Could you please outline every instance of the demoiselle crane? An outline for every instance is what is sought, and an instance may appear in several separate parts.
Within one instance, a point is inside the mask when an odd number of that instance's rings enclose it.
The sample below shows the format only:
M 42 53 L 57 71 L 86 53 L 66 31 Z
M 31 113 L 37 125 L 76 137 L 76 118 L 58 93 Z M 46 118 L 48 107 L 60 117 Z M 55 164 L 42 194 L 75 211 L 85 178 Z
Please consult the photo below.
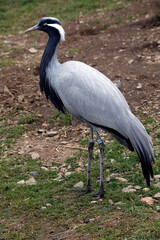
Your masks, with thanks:
M 40 90 L 45 93 L 46 98 L 51 100 L 54 106 L 60 111 L 65 114 L 66 110 L 81 122 L 86 123 L 90 126 L 90 142 L 88 148 L 88 159 L 87 182 L 87 189 L 82 190 L 83 194 L 91 192 L 90 174 L 91 160 L 94 145 L 93 136 L 93 132 L 95 133 L 97 141 L 99 145 L 100 153 L 100 189 L 98 193 L 91 195 L 97 197 L 101 197 L 104 195 L 103 176 L 103 166 L 104 144 L 99 134 L 101 129 L 113 135 L 121 144 L 125 146 L 131 151 L 136 151 L 140 159 L 143 174 L 146 179 L 147 184 L 150 185 L 150 177 L 153 177 L 152 161 L 154 163 L 154 155 L 153 153 L 152 142 L 144 127 L 137 117 L 133 115 L 128 104 L 120 91 L 105 75 L 88 65 L 78 61 L 68 61 L 62 64 L 57 60 L 57 46 L 60 40 L 65 41 L 65 32 L 60 22 L 57 18 L 49 17 L 45 17 L 40 19 L 38 24 L 25 31 L 28 32 L 35 30 L 39 30 L 48 34 L 49 38 L 44 52 L 42 58 L 40 66 Z

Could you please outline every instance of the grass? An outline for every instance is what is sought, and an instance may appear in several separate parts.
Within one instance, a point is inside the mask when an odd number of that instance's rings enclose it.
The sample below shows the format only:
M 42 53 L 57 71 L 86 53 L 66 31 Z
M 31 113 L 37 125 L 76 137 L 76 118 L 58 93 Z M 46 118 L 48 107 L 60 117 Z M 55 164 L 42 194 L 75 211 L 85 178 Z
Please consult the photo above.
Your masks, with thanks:
M 81 0 L 66 0 L 68 1 L 62 0 L 58 1 L 54 0 L 54 1 L 49 0 L 45 1 L 39 0 L 40 1 L 35 0 L 31 1 L 29 0 L 25 0 L 19 1 L 21 0 L 14 1 L 10 0 L 4 1 L 6 0 L 1 0 L 0 15 L 0 34 L 14 33 L 18 31 L 24 31 L 27 27 L 32 25 L 37 22 L 38 19 L 44 16 L 54 16 L 58 18 L 62 21 L 77 19 L 79 16 L 87 14 L 94 13 L 99 9 L 103 9 L 104 11 L 108 11 L 112 9 L 117 9 L 125 7 L 128 0 L 123 0 L 122 3 L 124 4 L 119 4 L 119 0 L 107 0 L 109 1 L 102 0 L 98 1 L 94 0 L 87 0 L 89 1 Z M 97 19 L 96 22 L 97 24 Z
M 154 239 L 159 239 L 160 226 L 159 223 L 160 218 L 155 206 L 159 205 L 159 201 L 150 207 L 141 203 L 140 198 L 146 196 L 153 196 L 159 191 L 152 183 L 149 192 L 145 193 L 142 189 L 146 187 L 137 155 L 136 153 L 131 153 L 122 146 L 107 135 L 107 143 L 105 147 L 104 164 L 104 178 L 106 180 L 111 173 L 119 173 L 121 177 L 126 178 L 128 183 L 123 183 L 113 178 L 108 183 L 105 181 L 105 196 L 101 202 L 92 203 L 92 197 L 89 195 L 80 197 L 76 197 L 76 193 L 72 190 L 75 183 L 82 181 L 86 184 L 86 172 L 87 152 L 81 150 L 75 154 L 73 158 L 68 158 L 62 168 L 72 167 L 68 171 L 74 172 L 69 176 L 63 176 L 61 182 L 53 180 L 57 178 L 61 168 L 61 164 L 55 164 L 58 168 L 53 171 L 50 166 L 46 172 L 42 168 L 42 163 L 38 160 L 23 157 L 15 153 L 4 155 L 1 161 L 0 168 L 1 180 L 0 184 L 1 194 L 1 208 L 0 213 L 2 225 L 1 223 L 0 237 L 7 240 L 14 239 L 37 239 L 38 235 L 41 239 L 45 239 L 47 231 L 51 239 L 51 231 L 54 235 L 65 232 L 67 229 L 71 229 L 77 233 L 81 238 L 82 234 L 86 234 L 92 239 Z M 2 156 L 7 148 L 6 141 L 15 140 L 28 130 L 27 127 L 33 124 L 37 121 L 34 115 L 22 115 L 23 107 L 19 109 L 15 109 L 8 116 L 13 118 L 18 114 L 17 118 L 22 119 L 21 124 L 16 126 L 6 126 L 2 118 L 0 132 L 4 147 L 1 152 Z M 94 153 L 91 169 L 92 189 L 96 192 L 99 188 L 99 155 L 96 150 Z M 138 185 L 143 187 L 134 193 L 123 193 L 121 189 L 129 185 Z M 34 177 L 37 183 L 36 185 L 20 185 L 16 183 L 22 179 L 26 181 L 31 178 L 34 171 Z M 155 175 L 159 173 L 160 157 L 160 153 L 155 153 L 156 161 L 154 168 Z M 145 121 L 145 125 L 152 129 L 152 127 L 155 123 L 155 119 L 149 119 Z M 84 138 L 81 142 L 81 145 L 87 147 L 88 139 Z M 81 171 L 77 172 L 79 167 L 79 162 L 82 162 L 83 167 Z M 112 206 L 109 202 L 110 198 L 114 203 Z M 8 148 L 13 149 L 13 142 Z M 96 143 L 95 150 L 99 149 Z M 119 201 L 123 204 L 116 205 Z M 111 163 L 111 159 L 116 160 Z

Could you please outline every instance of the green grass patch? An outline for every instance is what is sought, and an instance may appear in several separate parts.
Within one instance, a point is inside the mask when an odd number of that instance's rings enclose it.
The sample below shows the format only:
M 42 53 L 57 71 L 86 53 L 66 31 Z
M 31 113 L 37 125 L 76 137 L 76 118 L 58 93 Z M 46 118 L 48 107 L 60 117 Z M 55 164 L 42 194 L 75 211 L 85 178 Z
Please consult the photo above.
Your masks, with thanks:
M 35 114 L 25 114 L 27 115 L 20 116 L 19 121 L 18 119 L 18 124 L 28 124 L 37 123 L 39 119 L 37 115 Z
M 70 113 L 66 112 L 66 114 L 64 114 L 60 112 L 57 110 L 55 110 L 52 116 L 53 116 L 53 118 L 48 120 L 49 123 L 54 122 L 56 122 L 60 124 L 61 125 L 66 126 L 70 125 L 73 117 L 72 116 Z

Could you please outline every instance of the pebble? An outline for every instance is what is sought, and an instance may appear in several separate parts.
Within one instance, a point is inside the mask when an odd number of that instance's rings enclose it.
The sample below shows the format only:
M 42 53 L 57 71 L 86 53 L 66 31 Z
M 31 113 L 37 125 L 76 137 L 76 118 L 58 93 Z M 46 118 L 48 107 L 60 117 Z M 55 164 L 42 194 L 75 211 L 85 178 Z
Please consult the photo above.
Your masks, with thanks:
M 128 61 L 128 64 L 131 64 L 135 61 L 132 59 Z
M 154 202 L 154 199 L 151 197 L 144 197 L 146 198 L 142 198 L 141 201 L 142 203 L 146 203 L 147 205 L 152 206 Z
M 110 161 L 112 164 L 116 162 L 115 159 L 110 159 Z
M 51 167 L 49 168 L 53 171 L 58 170 L 58 167 L 54 166 L 55 167 Z
M 156 206 L 156 209 L 159 213 L 160 211 L 160 206 Z
M 52 137 L 57 135 L 57 131 L 49 131 L 51 132 L 47 132 L 47 136 L 50 137 Z
M 128 180 L 124 178 L 120 177 L 116 177 L 116 181 L 117 180 L 121 182 L 128 182 Z
M 31 173 L 30 171 L 30 175 L 35 176 L 38 174 L 36 171 L 32 171 Z
M 42 210 L 44 210 L 48 207 L 43 206 L 45 207 L 41 207 Z
M 72 187 L 77 188 L 83 188 L 84 186 L 84 185 L 83 181 L 81 181 L 77 183 Z
M 43 166 L 40 168 L 45 171 L 49 171 L 47 170 L 49 169 Z
M 160 179 L 160 174 L 156 175 L 154 175 L 154 179 Z
M 38 129 L 37 133 L 38 132 L 39 133 L 43 133 L 47 131 L 44 129 Z
M 136 192 L 136 189 L 132 188 L 134 187 L 130 185 L 127 187 L 122 189 L 122 192 L 127 193 L 131 193 Z
M 114 205 L 114 203 L 110 198 L 108 201 L 110 205 Z
M 75 172 L 67 172 L 66 171 L 65 176 L 69 176 Z
M 147 188 L 143 188 L 143 191 L 147 192 L 148 191 L 151 189 Z
M 31 152 L 30 155 L 33 160 L 41 158 L 40 157 L 40 155 L 36 152 Z
M 30 179 L 25 182 L 25 184 L 30 185 L 36 185 L 37 183 L 35 179 L 33 178 L 35 177 L 31 177 Z
M 18 102 L 21 103 L 23 102 L 25 97 L 23 96 L 25 95 L 19 95 L 18 98 Z
M 143 187 L 141 187 L 137 185 L 133 187 L 137 190 L 139 190 Z
M 160 192 L 156 194 L 155 193 L 154 198 L 160 198 Z
M 23 180 L 19 181 L 18 180 L 17 184 L 21 185 L 25 184 L 25 181 Z
M 160 188 L 160 182 L 157 183 L 153 185 L 156 186 L 154 187 Z
M 136 88 L 139 89 L 141 89 L 142 88 L 142 84 L 140 83 L 139 82 Z
M 32 47 L 32 48 L 29 49 L 29 52 L 33 54 L 37 53 L 38 51 L 38 50 Z
M 47 207 L 51 207 L 52 205 L 49 203 L 46 204 Z

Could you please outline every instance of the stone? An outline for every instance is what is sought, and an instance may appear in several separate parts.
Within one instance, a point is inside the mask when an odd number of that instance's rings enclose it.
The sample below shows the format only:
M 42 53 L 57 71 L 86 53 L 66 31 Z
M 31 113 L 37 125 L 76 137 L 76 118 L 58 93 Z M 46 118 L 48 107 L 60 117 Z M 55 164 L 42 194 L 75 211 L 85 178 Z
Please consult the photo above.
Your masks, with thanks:
M 38 129 L 38 131 L 36 132 L 41 133 L 45 133 L 47 131 L 44 129 Z
M 47 207 L 51 207 L 52 205 L 49 203 L 46 204 Z
M 139 82 L 136 88 L 139 89 L 141 89 L 142 88 L 142 84 L 140 83 Z
M 155 193 L 154 198 L 160 198 L 160 192 L 156 194 Z
M 124 178 L 120 177 L 116 177 L 115 179 L 121 182 L 128 182 L 128 180 Z
M 114 164 L 116 162 L 115 159 L 110 159 L 111 163 Z
M 132 59 L 128 61 L 128 64 L 131 64 L 135 61 Z
M 110 205 L 114 205 L 114 203 L 110 198 L 108 201 Z
M 145 197 L 141 199 L 141 202 L 146 204 L 150 206 L 152 206 L 154 202 L 154 199 L 151 197 Z
M 25 182 L 25 184 L 30 185 L 36 185 L 37 183 L 35 179 L 33 178 L 35 177 L 31 177 L 30 179 Z
M 160 206 L 156 206 L 156 209 L 159 213 L 160 211 Z
M 18 98 L 18 102 L 21 103 L 23 102 L 25 97 L 23 96 L 25 95 L 19 95 Z
M 53 167 L 53 166 L 49 168 L 53 171 L 58 170 L 58 167 L 56 166 Z
M 143 191 L 147 192 L 148 191 L 151 189 L 147 188 L 143 188 Z
M 48 138 L 49 137 L 53 137 L 57 135 L 57 131 L 50 131 L 48 132 L 47 133 Z
M 156 175 L 154 175 L 154 179 L 160 179 L 160 174 Z
M 30 171 L 30 175 L 35 176 L 38 174 L 36 171 L 32 171 L 31 173 Z
M 42 210 L 44 210 L 48 207 L 43 206 L 45 207 L 41 207 Z
M 38 159 L 40 158 L 39 154 L 36 152 L 31 152 L 30 155 L 33 160 Z
M 122 192 L 127 193 L 131 193 L 136 192 L 136 189 L 132 188 L 134 187 L 130 185 L 127 187 L 122 189 Z
M 48 168 L 43 166 L 40 168 L 45 171 L 48 171 Z
M 17 184 L 21 185 L 25 184 L 25 181 L 23 180 L 19 181 L 18 180 Z
M 160 182 L 157 183 L 153 185 L 156 186 L 154 187 L 160 188 Z
M 29 52 L 33 54 L 37 53 L 38 51 L 38 50 L 32 47 L 32 48 L 29 49 Z
M 75 172 L 66 172 L 65 175 L 66 177 L 69 176 Z
M 81 181 L 77 183 L 72 187 L 77 188 L 83 188 L 84 186 L 84 185 L 83 181 Z
M 139 190 L 143 187 L 141 187 L 137 185 L 133 187 L 137 190 Z

